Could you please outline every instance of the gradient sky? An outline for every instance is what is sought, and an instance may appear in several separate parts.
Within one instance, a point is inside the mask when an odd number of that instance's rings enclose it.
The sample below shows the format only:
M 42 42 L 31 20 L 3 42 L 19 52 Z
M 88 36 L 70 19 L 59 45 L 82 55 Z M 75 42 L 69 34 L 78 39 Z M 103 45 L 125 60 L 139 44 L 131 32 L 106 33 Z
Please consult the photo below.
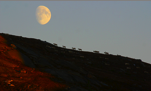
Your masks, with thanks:
M 80 48 L 85 51 L 91 51 L 96 50 L 101 52 L 99 53 L 104 53 L 105 51 L 111 54 L 116 55 L 120 55 L 137 59 L 140 59 L 145 62 L 151 63 L 151 1 L 0 1 L 0 32 L 32 38 L 36 38 L 51 43 L 57 43 L 59 47 L 63 45 L 70 49 L 73 47 Z M 51 12 L 51 20 L 45 25 L 41 25 L 37 22 L 35 12 L 36 14 L 36 9 L 39 5 L 43 5 L 49 8 Z

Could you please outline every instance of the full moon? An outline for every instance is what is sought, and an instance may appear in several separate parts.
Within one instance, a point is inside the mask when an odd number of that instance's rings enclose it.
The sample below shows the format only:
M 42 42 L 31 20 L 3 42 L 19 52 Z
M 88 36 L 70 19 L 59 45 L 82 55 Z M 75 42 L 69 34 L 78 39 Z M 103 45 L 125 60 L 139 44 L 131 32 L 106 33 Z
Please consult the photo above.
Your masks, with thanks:
M 36 10 L 36 18 L 38 22 L 42 25 L 46 24 L 50 21 L 51 17 L 51 13 L 49 9 L 45 6 L 38 6 Z

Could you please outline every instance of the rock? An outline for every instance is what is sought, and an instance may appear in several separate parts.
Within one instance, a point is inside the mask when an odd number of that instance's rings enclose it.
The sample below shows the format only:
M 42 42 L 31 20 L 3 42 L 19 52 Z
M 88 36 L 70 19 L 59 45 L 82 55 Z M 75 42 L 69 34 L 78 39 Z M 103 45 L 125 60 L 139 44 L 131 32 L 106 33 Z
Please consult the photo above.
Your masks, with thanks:
M 77 83 L 80 84 L 78 83 L 86 84 L 86 82 L 83 78 L 82 76 L 70 75 L 73 79 L 75 83 Z
M 74 83 L 74 79 L 73 81 L 72 77 L 69 76 L 71 75 L 68 75 L 66 71 L 62 70 L 56 70 L 56 76 L 62 79 L 67 82 L 72 83 Z
M 44 71 L 49 73 L 53 75 L 57 75 L 56 71 L 53 69 L 44 68 L 46 69 Z
M 72 62 L 61 60 L 57 60 L 53 62 L 57 63 L 55 64 L 61 65 L 68 68 L 69 69 L 71 69 L 80 73 L 84 74 L 88 73 L 84 71 L 79 67 L 75 64 L 72 63 Z
M 92 62 L 88 62 L 88 64 L 92 64 Z
M 1 74 L 0 76 L 4 77 L 8 77 L 8 75 L 6 74 Z
M 20 54 L 23 60 L 23 62 L 26 66 L 34 68 L 36 67 L 30 59 L 24 54 L 20 52 Z
M 8 85 L 10 86 L 14 86 L 16 85 L 10 84 Z
M 23 47 L 23 46 L 18 45 L 20 44 L 15 43 L 15 44 L 19 51 L 21 51 L 21 53 L 28 53 L 29 55 L 33 55 L 37 57 L 39 57 L 39 55 L 33 51 L 31 50 L 33 49 Z
M 12 84 L 10 83 L 14 80 L 7 80 L 5 82 L 8 84 Z
M 110 86 L 108 85 L 103 82 L 98 82 L 105 86 Z
M 45 71 L 59 78 L 60 78 L 65 81 L 70 83 L 74 83 L 74 81 L 72 77 L 69 76 L 71 75 L 68 75 L 67 71 L 60 69 L 45 69 Z
M 11 47 L 14 49 L 18 48 L 13 44 L 11 44 Z
M 27 73 L 27 71 L 23 69 L 22 71 L 21 69 L 21 73 Z
M 96 86 L 102 87 L 102 86 L 99 82 L 99 81 L 89 78 L 87 79 L 89 80 L 91 84 L 98 85 Z
M 46 58 L 40 57 L 34 61 L 34 64 L 37 66 L 41 67 L 45 67 L 54 68 L 54 67 L 49 61 L 49 60 L 44 59 Z
M 67 90 L 70 91 L 89 91 L 81 87 L 71 87 Z

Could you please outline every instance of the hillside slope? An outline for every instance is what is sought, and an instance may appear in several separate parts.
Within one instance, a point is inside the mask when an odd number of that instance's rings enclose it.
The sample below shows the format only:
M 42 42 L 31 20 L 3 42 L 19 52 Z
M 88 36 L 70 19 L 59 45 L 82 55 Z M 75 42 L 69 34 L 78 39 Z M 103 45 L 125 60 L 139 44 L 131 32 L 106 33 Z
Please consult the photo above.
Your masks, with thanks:
M 47 42 L 32 38 L 27 38 L 19 36 L 1 33 L 0 34 L 0 87 L 1 91 L 151 91 L 151 65 L 140 60 L 121 56 L 120 55 L 116 55 L 96 53 L 88 52 L 84 51 L 80 51 L 59 47 Z

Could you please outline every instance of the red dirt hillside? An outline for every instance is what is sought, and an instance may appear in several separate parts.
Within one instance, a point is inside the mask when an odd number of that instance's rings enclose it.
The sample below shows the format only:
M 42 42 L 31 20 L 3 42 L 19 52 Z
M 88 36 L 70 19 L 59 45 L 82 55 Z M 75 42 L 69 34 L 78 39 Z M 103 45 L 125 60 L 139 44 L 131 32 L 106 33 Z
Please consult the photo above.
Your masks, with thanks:
M 151 91 L 151 64 L 141 61 L 143 60 L 126 57 L 119 55 L 106 54 L 83 51 L 74 50 L 60 47 L 39 39 L 30 38 L 2 33 L 0 33 L 0 91 Z
M 67 87 L 66 85 L 55 82 L 51 80 L 49 79 L 51 78 L 55 78 L 50 74 L 46 73 L 34 70 L 35 69 L 26 66 L 22 63 L 25 61 L 21 56 L 16 47 L 14 44 L 9 45 L 7 40 L 0 36 L 0 83 L 0 91 L 54 91 L 58 89 L 61 89 Z

